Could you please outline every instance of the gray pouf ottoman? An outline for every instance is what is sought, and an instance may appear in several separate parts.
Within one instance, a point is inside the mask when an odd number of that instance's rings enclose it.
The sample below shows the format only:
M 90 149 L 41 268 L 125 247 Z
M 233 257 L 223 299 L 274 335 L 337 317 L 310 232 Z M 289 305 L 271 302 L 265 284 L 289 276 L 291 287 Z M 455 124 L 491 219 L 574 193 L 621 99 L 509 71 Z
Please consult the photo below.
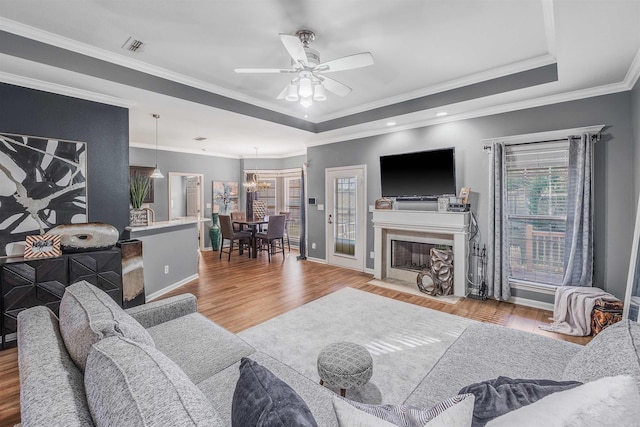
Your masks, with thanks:
M 371 356 L 366 348 L 358 344 L 347 342 L 337 342 L 327 346 L 320 352 L 317 362 L 317 367 L 321 386 L 325 383 L 340 388 L 340 394 L 344 397 L 347 389 L 360 387 L 366 384 L 372 376 L 373 370 L 373 361 Z

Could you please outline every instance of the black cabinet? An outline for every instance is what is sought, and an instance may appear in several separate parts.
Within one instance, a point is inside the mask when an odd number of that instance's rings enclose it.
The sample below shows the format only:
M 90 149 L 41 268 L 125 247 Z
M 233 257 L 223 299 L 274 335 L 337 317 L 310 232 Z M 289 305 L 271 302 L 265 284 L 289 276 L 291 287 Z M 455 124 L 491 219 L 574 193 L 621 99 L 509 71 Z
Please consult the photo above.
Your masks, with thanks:
M 81 280 L 85 280 L 109 294 L 122 307 L 122 268 L 121 253 L 119 247 L 108 250 L 70 254 L 66 254 L 56 258 L 27 260 L 14 258 L 0 260 L 0 314 L 0 332 L 2 336 L 2 349 L 7 341 L 14 341 L 17 330 L 17 316 L 20 311 L 32 307 L 42 305 L 49 307 L 57 316 L 60 302 L 66 287 Z

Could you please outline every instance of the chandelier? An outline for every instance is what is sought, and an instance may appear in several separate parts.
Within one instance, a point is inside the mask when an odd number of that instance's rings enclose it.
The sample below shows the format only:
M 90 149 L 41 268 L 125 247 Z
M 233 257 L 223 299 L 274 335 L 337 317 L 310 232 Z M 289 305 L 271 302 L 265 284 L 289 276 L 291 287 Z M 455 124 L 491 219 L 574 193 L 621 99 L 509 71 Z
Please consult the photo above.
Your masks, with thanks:
M 253 192 L 270 189 L 271 183 L 266 181 L 260 182 L 258 172 L 257 174 L 258 152 L 258 148 L 254 147 L 256 154 L 256 162 L 253 174 L 247 174 L 247 181 L 243 182 L 243 186 L 247 192 Z

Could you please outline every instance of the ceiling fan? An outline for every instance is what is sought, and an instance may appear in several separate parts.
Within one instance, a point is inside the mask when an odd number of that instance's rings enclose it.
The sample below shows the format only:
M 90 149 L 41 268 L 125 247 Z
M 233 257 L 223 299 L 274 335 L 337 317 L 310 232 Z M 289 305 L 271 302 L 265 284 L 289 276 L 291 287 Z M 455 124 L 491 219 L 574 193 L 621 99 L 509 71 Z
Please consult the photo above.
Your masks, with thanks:
M 310 107 L 314 101 L 322 101 L 326 99 L 325 88 L 331 92 L 340 96 L 345 96 L 351 92 L 351 88 L 323 74 L 327 73 L 353 69 L 368 66 L 375 62 L 370 52 L 364 52 L 339 58 L 325 62 L 320 62 L 320 56 L 317 50 L 308 46 L 315 38 L 315 34 L 308 30 L 298 30 L 295 35 L 280 34 L 280 40 L 291 57 L 291 68 L 241 68 L 235 69 L 235 73 L 292 73 L 297 75 L 278 95 L 276 99 L 285 99 L 289 101 L 299 101 L 303 107 Z

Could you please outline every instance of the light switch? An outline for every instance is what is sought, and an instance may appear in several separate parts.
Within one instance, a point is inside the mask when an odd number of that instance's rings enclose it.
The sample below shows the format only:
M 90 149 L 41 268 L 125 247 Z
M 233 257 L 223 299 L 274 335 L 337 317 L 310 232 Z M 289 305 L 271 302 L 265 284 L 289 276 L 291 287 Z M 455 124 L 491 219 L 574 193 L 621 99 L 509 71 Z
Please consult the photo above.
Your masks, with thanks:
M 211 208 L 212 204 L 210 203 L 206 203 L 206 208 Z
M 324 204 L 318 204 L 317 206 L 317 210 L 320 211 L 324 211 Z

